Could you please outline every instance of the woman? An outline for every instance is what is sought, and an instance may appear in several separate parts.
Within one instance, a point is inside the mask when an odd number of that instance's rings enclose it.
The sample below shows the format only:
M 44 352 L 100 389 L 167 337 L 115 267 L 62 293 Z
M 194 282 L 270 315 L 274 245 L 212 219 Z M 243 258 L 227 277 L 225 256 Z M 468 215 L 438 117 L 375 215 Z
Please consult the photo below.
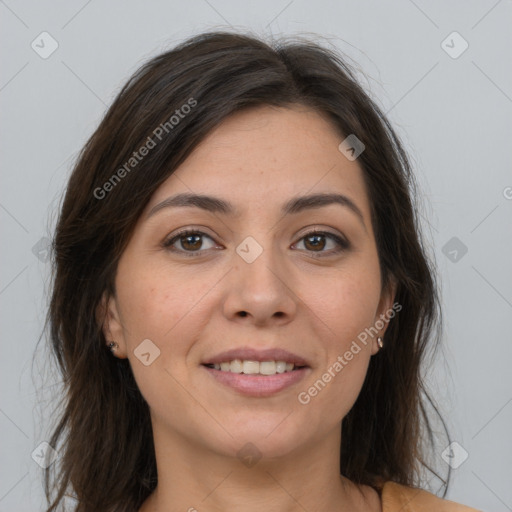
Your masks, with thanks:
M 83 150 L 70 178 L 56 231 L 53 294 L 48 318 L 53 348 L 67 388 L 64 411 L 51 440 L 52 447 L 62 443 L 60 460 L 45 474 L 49 511 L 54 511 L 70 489 L 78 502 L 76 511 L 128 511 L 319 510 L 382 511 L 471 510 L 419 489 L 419 477 L 429 458 L 423 440 L 433 436 L 425 409 L 420 369 L 426 349 L 439 338 L 439 305 L 433 270 L 425 255 L 410 194 L 414 194 L 414 181 L 405 152 L 387 120 L 356 81 L 349 67 L 336 54 L 308 41 L 268 44 L 248 35 L 220 32 L 199 35 L 148 62 L 128 81 Z

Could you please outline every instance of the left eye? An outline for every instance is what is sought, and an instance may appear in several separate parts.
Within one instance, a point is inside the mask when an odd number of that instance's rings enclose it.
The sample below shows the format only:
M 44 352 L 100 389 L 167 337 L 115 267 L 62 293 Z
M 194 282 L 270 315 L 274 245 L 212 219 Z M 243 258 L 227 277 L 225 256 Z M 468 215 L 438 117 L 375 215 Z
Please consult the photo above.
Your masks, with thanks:
M 312 231 L 300 239 L 299 243 L 302 242 L 308 251 L 316 253 L 327 253 L 334 254 L 349 248 L 349 244 L 342 238 L 332 233 L 320 231 Z M 328 251 L 321 250 L 326 247 L 327 243 L 324 239 L 334 241 L 335 248 Z

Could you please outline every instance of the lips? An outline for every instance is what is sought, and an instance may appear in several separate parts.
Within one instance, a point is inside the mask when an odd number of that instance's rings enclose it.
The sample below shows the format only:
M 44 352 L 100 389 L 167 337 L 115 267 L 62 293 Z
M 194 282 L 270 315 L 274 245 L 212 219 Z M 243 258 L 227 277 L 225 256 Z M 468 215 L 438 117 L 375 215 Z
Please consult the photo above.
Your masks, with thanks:
M 310 368 L 304 367 L 292 371 L 279 374 L 269 375 L 248 375 L 216 370 L 204 365 L 202 367 L 211 379 L 225 388 L 229 388 L 239 394 L 245 396 L 257 398 L 262 398 L 269 397 L 297 384 L 311 372 Z

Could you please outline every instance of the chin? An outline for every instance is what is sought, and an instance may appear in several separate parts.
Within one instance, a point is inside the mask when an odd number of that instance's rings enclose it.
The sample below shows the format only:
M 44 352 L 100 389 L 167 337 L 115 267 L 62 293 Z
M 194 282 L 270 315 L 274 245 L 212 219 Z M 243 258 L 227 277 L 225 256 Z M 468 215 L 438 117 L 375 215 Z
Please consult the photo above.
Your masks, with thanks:
M 231 436 L 224 432 L 208 443 L 213 451 L 226 456 L 242 459 L 246 457 L 261 458 L 269 458 L 282 457 L 291 453 L 307 441 L 307 435 L 304 429 L 290 423 L 289 421 L 293 415 L 288 413 L 275 413 L 255 419 L 253 414 L 245 418 L 238 417 L 237 422 L 230 426 L 227 422 L 222 424 Z M 210 431 L 207 436 L 212 436 Z

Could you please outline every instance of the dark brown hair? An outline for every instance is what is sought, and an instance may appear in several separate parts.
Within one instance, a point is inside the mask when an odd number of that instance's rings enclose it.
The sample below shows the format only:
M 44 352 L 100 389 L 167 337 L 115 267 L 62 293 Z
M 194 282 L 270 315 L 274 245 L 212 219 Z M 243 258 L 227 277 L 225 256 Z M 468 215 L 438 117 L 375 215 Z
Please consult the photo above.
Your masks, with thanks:
M 385 348 L 370 361 L 366 378 L 356 403 L 343 420 L 340 472 L 354 482 L 376 486 L 385 479 L 416 486 L 435 441 L 426 408 L 432 406 L 420 371 L 428 349 L 438 346 L 441 330 L 439 301 L 434 268 L 426 254 L 416 210 L 411 199 L 416 196 L 415 181 L 403 146 L 382 111 L 357 82 L 354 71 L 337 52 L 305 39 L 282 39 L 268 43 L 251 35 L 224 31 L 200 34 L 147 62 L 128 81 L 81 152 L 69 180 L 54 236 L 52 294 L 47 323 L 52 352 L 61 372 L 66 392 L 50 443 L 59 450 L 60 459 L 45 471 L 45 489 L 49 512 L 54 511 L 70 491 L 78 499 L 77 511 L 136 511 L 158 483 L 149 409 L 135 382 L 128 360 L 115 358 L 108 351 L 97 312 L 103 293 L 115 294 L 114 282 L 117 264 L 138 219 L 152 195 L 209 132 L 234 112 L 260 105 L 284 107 L 300 104 L 326 115 L 342 138 L 353 133 L 366 147 L 358 159 L 367 186 L 380 263 L 383 289 L 393 276 L 398 284 L 395 299 L 403 308 L 390 323 L 384 338 Z M 125 165 L 162 125 L 167 131 L 144 158 Z M 176 122 L 169 119 L 186 104 L 192 107 Z

